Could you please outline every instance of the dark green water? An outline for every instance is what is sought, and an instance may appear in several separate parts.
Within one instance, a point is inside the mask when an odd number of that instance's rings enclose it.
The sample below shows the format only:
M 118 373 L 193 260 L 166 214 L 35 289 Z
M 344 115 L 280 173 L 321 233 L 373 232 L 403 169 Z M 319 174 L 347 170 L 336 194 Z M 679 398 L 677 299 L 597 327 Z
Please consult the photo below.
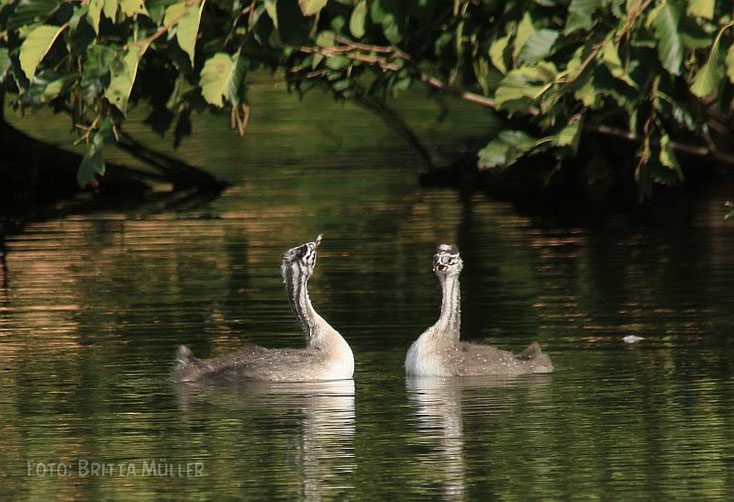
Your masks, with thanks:
M 319 99 L 308 100 L 305 112 L 278 91 L 260 88 L 248 139 L 239 141 L 214 118 L 195 124 L 195 135 L 179 153 L 236 183 L 221 198 L 205 206 L 176 212 L 157 207 L 79 215 L 27 225 L 22 233 L 8 237 L 0 287 L 0 500 L 314 500 L 443 499 L 447 500 L 728 499 L 734 491 L 734 342 L 734 227 L 722 219 L 722 196 L 704 197 L 640 223 L 621 217 L 584 227 L 556 227 L 478 195 L 463 203 L 451 190 L 420 190 L 414 182 L 415 156 L 369 115 Z M 276 348 L 303 343 L 279 278 L 280 255 L 322 231 L 325 235 L 310 292 L 317 309 L 350 342 L 356 357 L 355 381 L 318 384 L 246 384 L 230 387 L 175 387 L 167 381 L 176 345 L 186 343 L 200 356 L 223 354 L 248 341 Z M 555 374 L 505 380 L 405 380 L 401 366 L 409 344 L 437 317 L 441 298 L 430 264 L 436 242 L 456 241 L 463 250 L 463 337 L 516 350 L 538 339 L 557 365 Z M 490 123 L 491 118 L 462 115 L 436 126 L 432 108 L 411 103 L 420 133 L 435 146 L 457 147 L 456 139 Z M 48 135 L 67 126 L 38 119 Z M 630 333 L 646 338 L 634 346 L 621 342 Z

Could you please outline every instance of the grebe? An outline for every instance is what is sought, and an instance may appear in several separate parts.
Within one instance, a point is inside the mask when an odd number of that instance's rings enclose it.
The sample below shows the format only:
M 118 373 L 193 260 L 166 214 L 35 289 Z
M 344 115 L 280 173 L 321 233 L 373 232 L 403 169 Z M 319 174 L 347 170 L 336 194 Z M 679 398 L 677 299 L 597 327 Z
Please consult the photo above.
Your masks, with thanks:
M 223 380 L 227 381 L 250 380 L 294 382 L 351 379 L 354 371 L 354 362 L 352 350 L 342 336 L 325 321 L 313 308 L 307 290 L 307 282 L 313 273 L 318 248 L 323 238 L 320 234 L 315 241 L 306 243 L 289 250 L 283 256 L 281 271 L 290 302 L 306 337 L 306 347 L 301 349 L 269 349 L 252 345 L 236 353 L 206 360 L 197 359 L 187 347 L 181 345 L 177 354 L 178 364 L 174 371 L 173 379 L 181 383 L 205 380 Z
M 442 287 L 443 297 L 440 317 L 436 323 L 425 331 L 412 345 L 408 351 L 405 362 L 406 374 L 413 376 L 458 376 L 481 375 L 514 375 L 528 373 L 547 373 L 553 370 L 550 359 L 535 341 L 518 355 L 489 346 L 470 343 L 460 341 L 460 293 L 459 276 L 463 266 L 458 249 L 455 245 L 441 244 L 437 249 L 433 263 L 433 270 L 438 277 Z

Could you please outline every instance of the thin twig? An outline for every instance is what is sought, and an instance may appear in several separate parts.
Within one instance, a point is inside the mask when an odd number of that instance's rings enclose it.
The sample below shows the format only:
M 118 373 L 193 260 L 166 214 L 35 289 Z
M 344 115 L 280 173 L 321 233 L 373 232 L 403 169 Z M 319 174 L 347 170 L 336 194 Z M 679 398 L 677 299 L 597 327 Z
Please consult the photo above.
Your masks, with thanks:
M 704 157 L 711 157 L 728 164 L 734 165 L 734 155 L 728 154 L 703 146 L 699 146 L 691 145 L 674 141 L 671 141 L 667 144 L 674 150 L 692 155 Z M 624 130 L 615 128 L 601 124 L 597 125 L 586 124 L 582 127 L 588 131 L 616 137 L 634 142 L 641 142 L 642 138 L 634 133 Z
M 88 145 L 92 134 L 97 127 L 101 117 L 102 116 L 98 115 L 90 126 L 85 126 L 81 124 L 75 124 L 75 127 L 84 131 L 85 131 L 85 135 L 77 139 L 73 144 L 77 145 L 84 142 Z

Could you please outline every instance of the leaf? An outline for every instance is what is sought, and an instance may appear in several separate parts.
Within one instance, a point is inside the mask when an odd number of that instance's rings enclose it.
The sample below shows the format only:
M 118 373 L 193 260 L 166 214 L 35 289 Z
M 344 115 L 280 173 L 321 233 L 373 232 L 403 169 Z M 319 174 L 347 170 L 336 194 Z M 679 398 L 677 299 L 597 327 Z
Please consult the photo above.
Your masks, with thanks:
M 89 7 L 85 6 L 74 10 L 73 13 L 68 22 L 70 29 L 74 32 L 78 29 L 78 25 L 82 18 L 86 18 L 88 13 Z
M 111 81 L 105 92 L 105 96 L 109 102 L 115 106 L 124 114 L 126 110 L 130 94 L 137 75 L 137 71 L 140 59 L 146 51 L 147 46 L 131 45 L 123 57 L 121 63 L 114 65 L 111 71 Z
M 710 47 L 713 41 L 713 35 L 705 30 L 702 26 L 700 22 L 693 18 L 685 17 L 679 21 L 678 32 L 685 47 L 689 49 L 698 49 Z
M 38 66 L 42 59 L 46 55 L 57 38 L 67 26 L 40 25 L 31 31 L 21 46 L 19 57 L 21 68 L 29 80 L 32 80 Z
M 361 38 L 365 33 L 365 20 L 367 12 L 367 4 L 366 0 L 361 0 L 354 9 L 350 17 L 349 27 L 352 35 L 356 38 Z
M 552 143 L 559 147 L 570 146 L 574 153 L 578 152 L 578 147 L 581 134 L 583 118 L 581 115 L 577 114 L 571 118 L 568 124 L 563 129 L 553 136 Z
M 673 3 L 664 3 L 656 12 L 653 22 L 659 58 L 664 68 L 674 75 L 679 75 L 683 57 L 684 47 L 678 29 L 678 24 L 680 16 L 678 8 Z
M 566 20 L 564 33 L 569 34 L 579 29 L 590 30 L 593 26 L 592 14 L 601 6 L 601 0 L 572 0 L 568 9 L 568 16 Z
M 264 7 L 268 15 L 272 21 L 275 28 L 278 29 L 278 24 L 277 7 L 276 0 L 264 0 Z
M 726 64 L 726 73 L 729 78 L 730 82 L 734 83 L 734 44 L 732 44 L 727 51 L 727 55 L 725 60 Z
M 578 87 L 574 93 L 574 97 L 582 102 L 585 106 L 594 108 L 597 103 L 597 98 L 601 97 L 596 91 L 596 89 L 593 84 L 593 78 L 590 76 L 585 78 L 584 83 Z
M 165 9 L 176 2 L 177 4 L 176 0 L 145 0 L 146 6 L 149 13 L 149 17 L 158 25 L 162 24 L 165 14 Z
M 119 2 L 121 11 L 127 18 L 132 17 L 137 14 L 149 16 L 149 14 L 146 8 L 144 0 L 121 0 Z
M 342 70 L 348 68 L 354 61 L 346 57 L 340 56 L 331 56 L 326 59 L 325 66 L 330 69 L 335 70 Z
M 501 82 L 495 93 L 495 103 L 498 108 L 510 111 L 524 111 L 546 90 L 557 74 L 556 67 L 551 63 L 541 62 L 534 66 L 524 66 L 509 72 Z
M 662 133 L 660 140 L 660 147 L 659 160 L 662 165 L 672 171 L 675 177 L 671 179 L 666 173 L 659 173 L 661 176 L 655 176 L 655 181 L 664 184 L 671 184 L 684 181 L 684 176 L 676 157 L 675 154 L 670 145 L 670 139 L 667 133 Z
M 176 38 L 178 43 L 182 50 L 188 54 L 192 67 L 194 66 L 195 46 L 201 17 L 206 0 L 202 0 L 189 6 L 186 1 L 176 3 L 170 6 L 166 10 L 164 20 L 164 25 L 175 23 L 176 29 Z
M 63 78 L 59 78 L 49 83 L 45 86 L 41 100 L 44 103 L 50 102 L 58 96 L 62 91 L 68 80 Z
M 311 16 L 316 14 L 320 12 L 326 5 L 328 0 L 298 0 L 298 4 L 304 16 Z
M 689 0 L 687 12 L 693 16 L 707 19 L 712 21 L 714 14 L 715 0 Z
M 504 56 L 505 51 L 509 42 L 510 36 L 502 37 L 496 40 L 490 47 L 489 52 L 489 56 L 492 63 L 501 73 L 506 74 L 507 72 Z
M 104 0 L 90 0 L 89 5 L 88 13 L 87 15 L 89 23 L 97 34 L 99 33 L 99 24 Z
M 552 47 L 559 35 L 558 31 L 546 29 L 542 29 L 532 33 L 527 39 L 520 52 L 517 59 L 520 62 L 536 62 L 544 58 L 550 54 Z
M 200 84 L 202 91 L 202 95 L 208 103 L 218 107 L 223 107 L 223 97 L 225 97 L 234 105 L 239 104 L 239 89 L 244 79 L 246 71 L 246 66 L 239 52 L 231 56 L 225 53 L 217 53 L 206 61 L 200 75 Z
M 54 0 L 21 0 L 17 5 L 7 21 L 7 26 L 3 26 L 3 30 L 7 29 L 8 31 L 29 25 L 38 20 L 43 20 L 64 3 Z M 1 25 L 4 21 L 0 20 Z
M 406 2 L 397 2 L 393 0 L 373 0 L 370 5 L 370 16 L 373 22 L 382 25 L 384 35 L 390 43 L 398 44 L 402 39 L 407 19 Z
M 518 26 L 515 38 L 513 52 L 513 59 L 516 61 L 526 41 L 535 31 L 532 20 L 527 10 Z
M 11 67 L 12 63 L 10 59 L 8 49 L 6 48 L 0 48 L 0 85 L 4 80 L 6 75 L 9 68 Z
M 612 76 L 623 81 L 632 87 L 637 88 L 637 84 L 631 79 L 619 56 L 617 48 L 613 40 L 610 39 L 606 41 L 601 51 L 602 60 Z
M 673 151 L 670 146 L 670 140 L 669 135 L 665 133 L 661 135 L 660 144 L 661 149 L 660 154 L 660 160 L 663 165 L 672 169 L 680 169 L 676 158 Z
M 316 45 L 320 47 L 327 48 L 332 47 L 337 43 L 335 42 L 336 34 L 332 31 L 328 30 L 324 30 L 318 33 L 316 40 Z
M 505 167 L 513 163 L 524 154 L 534 148 L 538 143 L 537 139 L 520 130 L 503 130 L 478 153 L 479 158 L 478 165 L 479 169 L 486 169 L 496 167 Z
M 117 10 L 118 10 L 118 0 L 104 0 L 103 7 L 103 11 L 106 17 L 115 23 Z
M 89 143 L 88 149 L 81 162 L 77 174 L 77 182 L 79 186 L 83 188 L 97 185 L 97 176 L 103 176 L 106 170 L 106 166 L 102 155 L 102 151 L 105 143 L 105 137 L 108 133 L 104 129 L 110 129 L 109 120 L 105 120 L 98 131 L 94 135 L 93 141 Z
M 483 58 L 476 58 L 474 61 L 473 67 L 475 75 L 477 82 L 480 86 L 484 95 L 489 95 L 490 91 L 489 74 L 489 65 L 487 60 Z
M 700 98 L 704 98 L 715 92 L 721 81 L 724 75 L 724 68 L 722 64 L 721 52 L 719 48 L 720 36 L 717 36 L 712 46 L 708 57 L 705 63 L 697 73 L 690 88 L 691 92 Z

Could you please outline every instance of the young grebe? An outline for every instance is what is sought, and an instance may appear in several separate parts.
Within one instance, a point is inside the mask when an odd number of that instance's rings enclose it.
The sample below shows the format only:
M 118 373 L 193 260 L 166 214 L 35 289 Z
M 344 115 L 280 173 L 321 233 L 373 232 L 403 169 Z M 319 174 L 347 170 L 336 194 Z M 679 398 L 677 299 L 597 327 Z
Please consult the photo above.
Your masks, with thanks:
M 513 375 L 527 373 L 547 373 L 553 370 L 550 360 L 537 343 L 533 343 L 518 355 L 489 346 L 460 342 L 460 287 L 458 278 L 463 266 L 457 246 L 442 244 L 438 248 L 433 260 L 433 270 L 439 278 L 443 293 L 441 313 L 437 322 L 423 333 L 412 345 L 408 351 L 405 362 L 407 375 L 419 376 Z
M 206 360 L 197 359 L 187 347 L 181 345 L 177 354 L 178 364 L 174 371 L 174 381 L 188 382 L 212 379 L 234 381 L 239 380 L 286 381 L 290 382 L 349 379 L 353 377 L 354 363 L 352 350 L 342 336 L 317 314 L 312 306 L 307 289 L 307 283 L 313 272 L 322 234 L 316 240 L 291 249 L 284 254 L 281 269 L 282 275 L 290 302 L 306 337 L 306 347 L 301 349 L 269 349 L 252 345 L 236 353 Z

